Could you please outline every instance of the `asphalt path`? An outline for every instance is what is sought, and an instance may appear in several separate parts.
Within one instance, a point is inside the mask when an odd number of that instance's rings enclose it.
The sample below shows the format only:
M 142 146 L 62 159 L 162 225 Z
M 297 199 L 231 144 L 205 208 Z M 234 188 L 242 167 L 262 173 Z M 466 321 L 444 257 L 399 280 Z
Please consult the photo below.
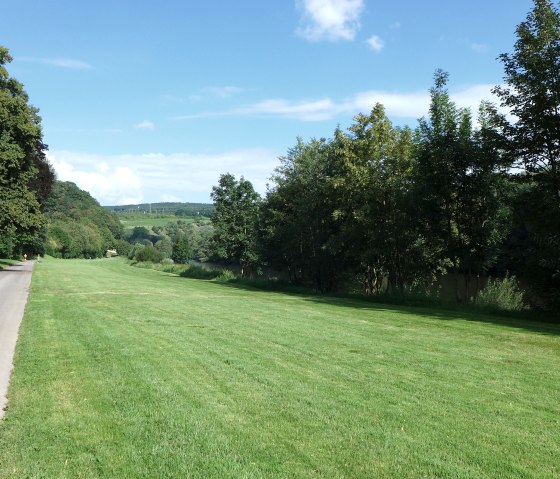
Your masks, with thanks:
M 13 360 L 19 329 L 24 312 L 29 292 L 34 261 L 26 261 L 0 270 L 0 420 L 4 415 L 7 404 L 7 395 L 10 377 L 13 366 Z

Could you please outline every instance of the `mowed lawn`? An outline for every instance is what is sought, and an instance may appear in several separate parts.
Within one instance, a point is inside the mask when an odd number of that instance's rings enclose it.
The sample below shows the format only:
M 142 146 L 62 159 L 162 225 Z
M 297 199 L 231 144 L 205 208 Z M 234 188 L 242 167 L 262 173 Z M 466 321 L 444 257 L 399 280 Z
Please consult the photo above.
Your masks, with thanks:
M 358 301 L 257 291 L 132 267 L 119 260 L 47 260 L 36 265 L 30 297 L 16 353 L 16 363 L 6 418 L 0 422 L 0 478 L 400 478 L 437 477 L 460 478 L 551 478 L 560 476 L 560 330 L 558 326 L 420 309 L 386 307 Z

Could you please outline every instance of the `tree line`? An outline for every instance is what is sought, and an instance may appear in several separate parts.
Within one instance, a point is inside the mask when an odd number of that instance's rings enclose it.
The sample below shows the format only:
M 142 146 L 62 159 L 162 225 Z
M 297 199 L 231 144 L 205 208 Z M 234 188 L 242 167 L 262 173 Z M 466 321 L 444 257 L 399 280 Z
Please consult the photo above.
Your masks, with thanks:
M 504 68 L 504 83 L 493 90 L 501 104 L 482 102 L 476 115 L 452 102 L 447 87 L 450 75 L 440 70 L 435 72 L 429 112 L 414 128 L 393 126 L 380 103 L 367 115 L 359 114 L 346 132 L 337 127 L 331 139 L 300 140 L 281 158 L 265 197 L 258 195 L 248 180 L 225 173 L 213 189 L 215 244 L 221 258 L 240 263 L 244 274 L 254 274 L 265 265 L 284 272 L 292 282 L 311 285 L 321 292 L 336 291 L 349 276 L 360 277 L 365 293 L 378 293 L 382 287 L 394 291 L 408 291 L 429 286 L 437 276 L 446 272 L 455 275 L 457 297 L 470 297 L 472 279 L 491 272 L 498 275 L 515 274 L 529 284 L 534 301 L 548 308 L 559 308 L 560 300 L 560 13 L 550 0 L 534 0 L 534 8 L 517 28 L 513 53 L 499 56 Z

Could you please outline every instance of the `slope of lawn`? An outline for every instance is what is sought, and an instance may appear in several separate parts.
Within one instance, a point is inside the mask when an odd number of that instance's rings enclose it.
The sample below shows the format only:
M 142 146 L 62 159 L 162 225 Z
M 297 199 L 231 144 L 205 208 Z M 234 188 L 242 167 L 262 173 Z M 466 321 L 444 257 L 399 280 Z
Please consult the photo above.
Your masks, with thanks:
M 130 267 L 120 260 L 47 260 L 36 265 L 30 298 L 21 332 L 6 419 L 0 422 L 0 478 L 329 478 L 438 477 L 461 478 L 551 478 L 560 476 L 560 327 L 538 323 L 498 321 L 490 317 L 380 306 L 357 301 L 254 291 L 220 283 L 187 279 L 160 272 Z

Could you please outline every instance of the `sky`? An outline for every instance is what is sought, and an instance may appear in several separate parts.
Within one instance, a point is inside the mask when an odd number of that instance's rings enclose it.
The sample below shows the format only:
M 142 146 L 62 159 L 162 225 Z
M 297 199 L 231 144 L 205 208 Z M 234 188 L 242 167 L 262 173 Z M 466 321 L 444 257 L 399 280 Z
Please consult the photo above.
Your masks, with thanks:
M 497 55 L 513 51 L 516 27 L 533 7 L 532 0 L 159 0 L 0 0 L 0 44 L 9 49 L 14 61 L 7 66 L 10 75 L 23 83 L 32 104 L 40 109 L 45 143 L 49 145 L 48 157 L 61 181 L 72 181 L 92 194 L 103 206 L 168 201 L 211 202 L 210 193 L 222 173 L 229 173 L 249 179 L 259 193 L 265 194 L 272 172 L 297 139 L 332 138 L 335 128 L 348 129 L 357 113 L 367 114 L 377 102 L 383 103 L 393 124 L 415 128 L 420 117 L 427 116 L 430 90 L 436 68 L 450 73 L 449 90 L 456 104 L 476 110 L 481 100 L 492 99 L 491 88 L 503 82 L 503 69 Z

